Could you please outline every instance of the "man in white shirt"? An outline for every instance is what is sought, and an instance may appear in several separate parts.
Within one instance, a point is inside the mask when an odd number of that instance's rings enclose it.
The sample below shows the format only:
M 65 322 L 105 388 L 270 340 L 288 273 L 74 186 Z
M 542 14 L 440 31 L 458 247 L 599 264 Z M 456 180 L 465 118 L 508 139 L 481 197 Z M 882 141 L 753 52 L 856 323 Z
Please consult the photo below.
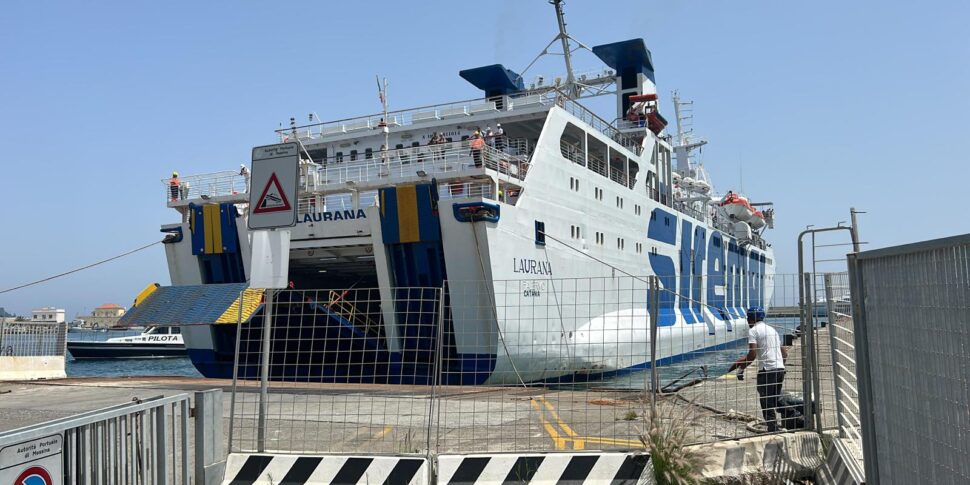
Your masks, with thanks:
M 776 330 L 764 322 L 766 312 L 760 307 L 750 307 L 747 312 L 747 319 L 749 326 L 748 353 L 740 358 L 732 364 L 728 372 L 739 368 L 738 379 L 743 379 L 743 370 L 757 358 L 758 363 L 757 388 L 761 408 L 769 432 L 777 431 L 778 427 L 775 418 L 775 412 L 777 408 L 785 373 L 784 361 L 787 357 L 787 348 L 782 346 L 781 340 Z

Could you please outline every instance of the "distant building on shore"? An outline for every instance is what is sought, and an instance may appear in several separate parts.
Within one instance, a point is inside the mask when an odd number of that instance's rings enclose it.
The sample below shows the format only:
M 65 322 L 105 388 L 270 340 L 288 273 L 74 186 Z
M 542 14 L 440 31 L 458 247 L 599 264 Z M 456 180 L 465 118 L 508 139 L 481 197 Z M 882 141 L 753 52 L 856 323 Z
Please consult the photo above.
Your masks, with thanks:
M 17 316 L 6 312 L 4 307 L 0 307 L 0 323 L 12 322 L 16 320 Z
M 77 317 L 84 322 L 84 327 L 93 328 L 111 328 L 117 326 L 119 320 L 126 312 L 125 308 L 116 304 L 110 303 L 96 307 L 91 315 Z
M 65 322 L 65 310 L 53 307 L 44 307 L 42 308 L 32 310 L 32 316 L 31 321 L 37 323 L 61 323 Z

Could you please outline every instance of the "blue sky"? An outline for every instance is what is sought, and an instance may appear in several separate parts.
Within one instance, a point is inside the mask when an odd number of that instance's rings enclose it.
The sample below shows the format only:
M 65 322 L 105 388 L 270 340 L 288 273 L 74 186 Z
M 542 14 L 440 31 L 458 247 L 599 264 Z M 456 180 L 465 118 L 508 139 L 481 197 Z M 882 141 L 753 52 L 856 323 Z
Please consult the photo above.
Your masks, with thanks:
M 520 71 L 552 37 L 556 28 L 552 8 L 543 0 L 439 1 L 421 2 L 5 2 L 0 15 L 0 164 L 4 186 L 0 217 L 0 288 L 6 288 L 122 252 L 160 238 L 158 225 L 178 219 L 175 212 L 164 207 L 161 179 L 175 168 L 184 174 L 232 169 L 249 159 L 251 146 L 274 142 L 272 130 L 292 116 L 302 120 L 312 111 L 329 120 L 379 111 L 373 75 L 389 77 L 391 109 L 471 98 L 480 94 L 456 75 L 459 69 L 498 62 Z M 806 224 L 829 225 L 848 218 L 849 205 L 869 212 L 860 219 L 863 238 L 875 247 L 968 232 L 964 192 L 968 173 L 965 141 L 970 109 L 970 3 L 881 1 L 620 1 L 568 0 L 565 7 L 569 32 L 589 46 L 642 36 L 652 51 L 665 114 L 673 119 L 668 95 L 673 88 L 695 102 L 695 130 L 710 141 L 702 156 L 719 189 L 737 188 L 742 163 L 745 189 L 754 199 L 775 201 L 778 225 L 770 232 L 782 273 L 795 271 L 794 237 Z M 70 317 L 107 301 L 127 305 L 148 282 L 169 283 L 161 246 L 55 282 L 0 295 L 0 306 L 22 314 L 42 304 L 66 307 Z M 553 58 L 527 73 L 554 76 L 561 70 Z M 599 67 L 592 55 L 579 55 L 577 69 Z

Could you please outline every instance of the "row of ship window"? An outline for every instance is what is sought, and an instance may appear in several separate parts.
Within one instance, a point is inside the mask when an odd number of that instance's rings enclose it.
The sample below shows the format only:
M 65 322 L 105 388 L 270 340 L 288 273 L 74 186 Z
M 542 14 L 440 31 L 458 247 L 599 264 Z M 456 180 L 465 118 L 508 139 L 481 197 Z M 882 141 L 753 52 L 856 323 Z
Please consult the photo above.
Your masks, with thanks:
M 572 225 L 570 226 L 571 232 L 571 238 L 577 240 L 582 239 L 582 231 L 580 226 Z M 605 245 L 605 233 L 596 231 L 595 234 L 595 243 L 599 245 Z M 625 250 L 625 239 L 617 237 L 616 241 L 617 249 L 620 250 Z M 635 245 L 635 250 L 637 254 L 641 254 L 644 248 L 643 244 L 638 241 Z M 657 254 L 657 247 L 652 247 L 650 251 L 653 254 Z
M 570 189 L 576 192 L 579 192 L 580 180 L 570 176 Z M 594 187 L 594 198 L 597 200 L 602 200 L 604 192 L 602 188 Z M 624 198 L 616 195 L 616 207 L 622 209 L 624 208 Z M 642 211 L 640 204 L 635 204 L 634 209 L 635 215 L 641 215 Z

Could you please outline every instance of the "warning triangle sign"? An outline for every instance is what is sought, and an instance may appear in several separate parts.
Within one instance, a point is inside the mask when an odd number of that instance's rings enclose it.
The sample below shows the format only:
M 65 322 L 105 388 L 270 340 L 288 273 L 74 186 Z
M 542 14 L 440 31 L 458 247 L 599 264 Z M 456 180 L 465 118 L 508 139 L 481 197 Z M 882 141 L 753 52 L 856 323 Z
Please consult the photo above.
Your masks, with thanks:
M 279 182 L 275 172 L 271 175 L 261 195 L 253 209 L 254 214 L 286 211 L 290 211 L 292 208 L 288 199 Z

